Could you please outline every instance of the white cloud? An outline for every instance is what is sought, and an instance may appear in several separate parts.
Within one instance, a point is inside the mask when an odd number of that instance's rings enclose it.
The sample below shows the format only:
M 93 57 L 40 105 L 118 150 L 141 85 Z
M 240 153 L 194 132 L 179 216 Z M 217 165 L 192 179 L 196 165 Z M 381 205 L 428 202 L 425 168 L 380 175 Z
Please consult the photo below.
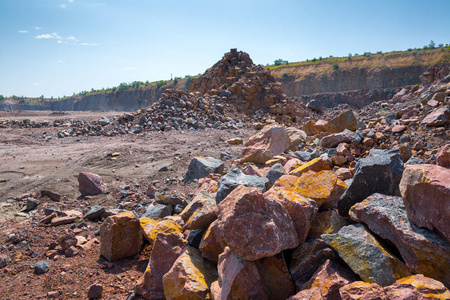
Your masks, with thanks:
M 59 7 L 63 9 L 67 9 L 67 5 L 65 4 L 60 4 Z
M 38 82 L 33 82 L 32 86 L 33 85 L 34 86 L 38 86 L 41 84 Z
M 124 67 L 123 70 L 128 71 L 135 70 L 138 68 L 134 67 Z
M 28 33 L 28 31 L 26 30 L 20 30 L 19 33 Z
M 81 43 L 82 46 L 96 46 L 99 44 L 95 43 Z
M 42 27 L 37 27 L 36 25 L 35 29 L 38 30 L 42 29 Z
M 74 41 L 80 41 L 73 36 L 70 36 L 66 38 L 67 40 Z
M 63 63 L 63 60 L 59 60 L 56 62 L 60 63 Z
M 48 34 L 42 34 L 35 37 L 35 38 L 40 39 L 57 39 L 59 40 L 64 39 L 56 33 L 50 33 L 52 34 L 46 33 Z

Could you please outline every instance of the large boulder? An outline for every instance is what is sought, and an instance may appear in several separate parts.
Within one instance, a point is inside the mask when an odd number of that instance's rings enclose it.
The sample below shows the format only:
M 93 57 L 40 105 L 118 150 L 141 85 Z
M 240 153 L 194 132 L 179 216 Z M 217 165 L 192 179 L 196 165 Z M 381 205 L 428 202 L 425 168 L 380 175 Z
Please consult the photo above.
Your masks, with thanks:
M 218 224 L 222 231 L 222 238 L 225 244 L 230 247 L 231 251 L 246 260 L 252 261 L 266 257 L 272 256 L 284 250 L 288 249 L 295 248 L 299 243 L 296 231 L 293 223 L 286 208 L 278 201 L 267 198 L 257 189 L 243 186 L 239 186 L 228 195 L 219 205 Z
M 378 284 L 382 286 L 386 286 L 392 284 L 398 279 L 407 276 L 411 274 L 402 262 L 387 251 L 365 227 L 361 224 L 344 226 L 337 234 L 323 234 L 322 237 L 326 243 L 338 251 L 339 255 L 355 273 L 359 275 L 364 281 Z
M 352 207 L 350 211 L 350 217 L 356 221 L 366 224 L 370 230 L 382 238 L 388 240 L 396 246 L 407 266 L 411 272 L 423 274 L 441 281 L 450 287 L 450 279 L 449 275 L 450 265 L 450 245 L 445 239 L 433 232 L 426 229 L 420 229 L 408 220 L 404 204 L 401 197 L 374 194 Z
M 135 255 L 140 251 L 143 241 L 143 237 L 139 220 L 132 212 L 124 212 L 107 218 L 100 227 L 101 245 L 100 249 L 101 255 L 110 261 L 114 261 L 123 258 Z
M 222 234 L 220 229 L 218 225 L 218 220 L 212 222 L 208 228 L 203 235 L 199 246 L 199 250 L 201 250 L 203 257 L 204 257 L 213 262 L 217 264 L 219 256 L 223 251 L 224 247 L 222 244 L 221 236 Z
M 353 179 L 344 193 L 340 198 L 338 202 L 338 210 L 341 215 L 347 216 L 350 208 L 355 204 L 362 201 L 367 197 L 374 193 L 378 193 L 390 195 L 399 195 L 399 185 L 404 169 L 402 159 L 398 151 L 392 150 L 388 151 L 380 151 L 373 155 L 359 160 L 355 167 L 356 170 Z
M 147 299 L 163 299 L 164 297 L 163 276 L 169 271 L 176 260 L 187 246 L 187 242 L 181 233 L 158 233 L 155 240 L 147 268 L 141 281 L 136 287 L 136 293 Z
M 264 127 L 260 132 L 253 136 L 244 144 L 244 148 L 242 152 L 242 156 L 241 163 L 248 162 L 253 162 L 259 164 L 263 164 L 274 156 L 284 152 L 291 147 L 291 142 L 289 135 L 286 131 L 284 127 L 275 125 Z
M 430 230 L 435 230 L 445 237 L 448 243 L 450 240 L 450 169 L 434 165 L 420 164 L 422 165 L 411 165 L 406 167 L 400 185 L 400 190 L 402 195 L 408 218 L 418 226 L 426 228 Z
M 163 276 L 164 295 L 167 300 L 190 300 L 211 299 L 211 290 L 210 290 L 212 282 L 216 281 L 218 277 L 217 271 L 215 265 L 203 258 L 200 251 L 194 247 L 188 246 L 173 264 L 172 268 Z
M 216 196 L 216 203 L 218 204 L 233 190 L 240 185 L 243 185 L 247 187 L 252 187 L 257 189 L 262 192 L 264 192 L 268 185 L 268 179 L 253 175 L 246 175 L 240 170 L 236 167 L 233 167 L 230 172 L 225 175 L 221 177 L 218 183 L 218 190 Z
M 163 233 L 167 234 L 172 233 L 182 233 L 182 227 L 178 223 L 173 220 L 165 218 L 160 220 L 151 219 L 146 217 L 139 219 L 140 223 L 144 237 L 152 246 L 154 242 L 158 233 Z
M 436 161 L 437 165 L 442 166 L 440 167 L 450 168 L 450 144 L 446 144 L 445 146 L 441 147 L 437 153 L 436 154 Z
M 327 131 L 331 133 L 338 133 L 343 131 L 347 129 L 351 131 L 355 131 L 358 127 L 357 126 L 358 122 L 355 116 L 354 115 L 352 110 L 348 110 L 344 112 L 343 112 L 333 119 L 327 122 L 325 126 L 326 130 Z
M 418 299 L 450 299 L 450 290 L 441 283 L 433 279 L 425 277 L 421 274 L 414 275 L 404 278 L 400 279 L 390 286 L 389 286 L 384 289 L 390 300 Z
M 435 109 L 424 118 L 421 123 L 428 126 L 441 126 L 449 123 L 450 117 L 450 108 L 447 106 L 443 106 Z
M 83 196 L 88 195 L 96 195 L 101 194 L 105 192 L 105 188 L 103 184 L 103 182 L 100 176 L 96 174 L 87 172 L 82 172 L 78 174 L 79 191 Z
M 222 174 L 224 170 L 224 164 L 221 160 L 210 157 L 194 157 L 191 161 L 186 175 L 184 181 L 186 182 L 192 180 L 204 178 L 213 173 Z
M 215 194 L 211 194 L 206 192 L 201 192 L 203 193 L 198 194 L 180 214 L 181 219 L 184 221 L 184 225 L 183 229 L 186 230 L 205 229 L 217 218 L 216 215 L 217 205 L 215 199 Z

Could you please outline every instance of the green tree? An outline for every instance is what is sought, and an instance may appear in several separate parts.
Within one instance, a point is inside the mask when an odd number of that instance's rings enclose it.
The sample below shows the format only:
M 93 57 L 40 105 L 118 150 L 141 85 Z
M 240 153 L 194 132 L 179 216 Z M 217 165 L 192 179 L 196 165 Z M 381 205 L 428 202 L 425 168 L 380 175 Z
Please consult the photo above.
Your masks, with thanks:
M 278 59 L 274 61 L 274 65 L 277 66 L 281 66 L 279 65 L 286 64 L 287 66 L 288 62 L 288 61 L 282 59 Z
M 0 101 L 3 101 L 4 100 L 4 96 L 2 95 L 0 95 Z
M 428 46 L 430 49 L 434 49 L 435 47 L 435 42 L 432 40 L 431 40 Z

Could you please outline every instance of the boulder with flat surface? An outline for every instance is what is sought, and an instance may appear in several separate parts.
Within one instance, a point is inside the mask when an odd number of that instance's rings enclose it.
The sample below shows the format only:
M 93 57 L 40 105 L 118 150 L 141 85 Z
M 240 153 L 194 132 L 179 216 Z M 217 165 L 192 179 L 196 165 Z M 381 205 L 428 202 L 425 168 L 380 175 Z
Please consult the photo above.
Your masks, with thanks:
M 221 160 L 210 157 L 194 157 L 191 161 L 186 175 L 184 181 L 188 181 L 198 179 L 204 178 L 213 173 L 222 174 L 224 170 L 224 164 Z

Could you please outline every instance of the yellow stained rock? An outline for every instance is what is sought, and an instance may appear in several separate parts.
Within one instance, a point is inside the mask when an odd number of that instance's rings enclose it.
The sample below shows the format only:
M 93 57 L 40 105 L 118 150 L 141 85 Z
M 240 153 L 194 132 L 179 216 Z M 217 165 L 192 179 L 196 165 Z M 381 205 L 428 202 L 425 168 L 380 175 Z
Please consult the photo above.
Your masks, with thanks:
M 317 172 L 324 170 L 329 170 L 331 169 L 329 163 L 321 158 L 316 158 L 304 164 L 290 172 L 289 175 L 302 176 L 300 175 L 304 173 L 311 170 Z
M 140 224 L 143 230 L 143 235 L 151 245 L 155 240 L 156 236 L 159 232 L 164 233 L 182 233 L 182 229 L 180 225 L 173 220 L 167 219 L 156 220 L 145 217 L 140 220 Z
M 321 234 L 333 234 L 338 232 L 343 226 L 348 225 L 345 219 L 339 215 L 339 213 L 335 210 L 331 210 L 329 211 L 319 212 L 315 217 L 312 222 L 310 230 L 308 235 L 308 239 L 315 239 L 320 238 Z

